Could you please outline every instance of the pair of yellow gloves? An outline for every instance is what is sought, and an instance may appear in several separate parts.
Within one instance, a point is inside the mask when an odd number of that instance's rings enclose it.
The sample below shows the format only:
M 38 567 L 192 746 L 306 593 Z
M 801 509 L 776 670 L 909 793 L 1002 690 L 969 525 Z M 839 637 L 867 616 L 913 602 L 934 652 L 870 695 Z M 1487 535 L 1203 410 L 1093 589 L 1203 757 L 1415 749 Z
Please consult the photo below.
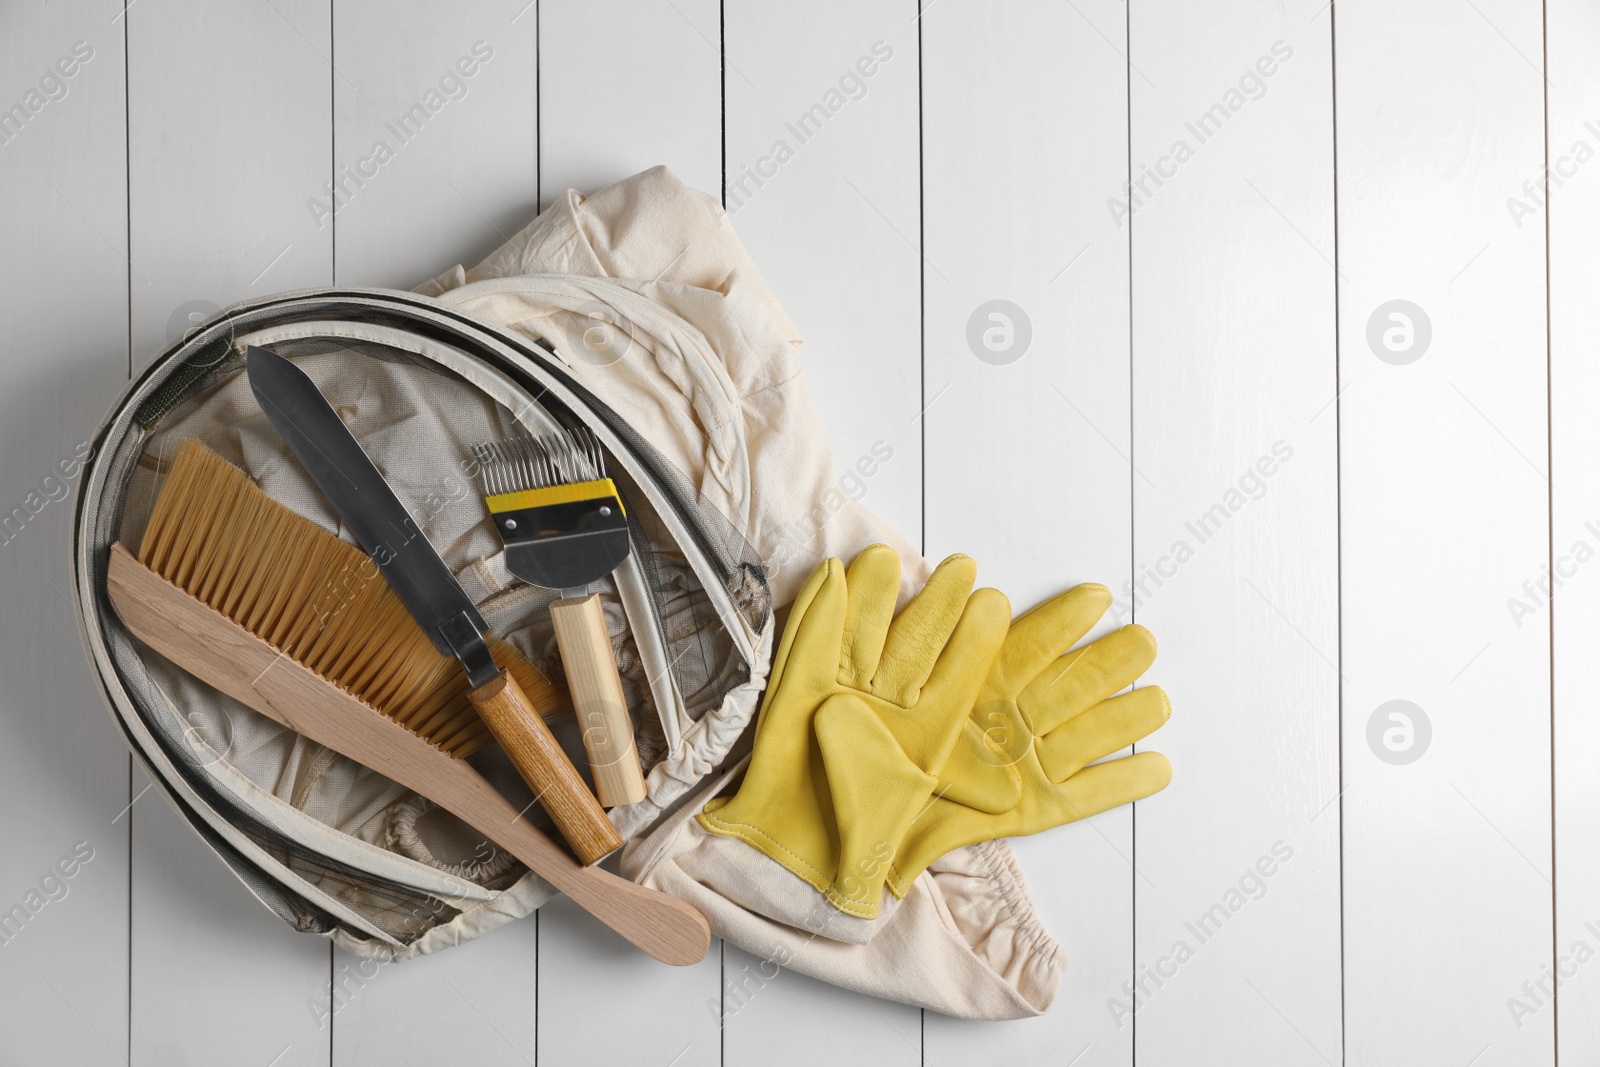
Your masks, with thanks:
M 736 795 L 711 801 L 698 819 L 708 831 L 742 839 L 811 885 L 841 912 L 863 919 L 876 918 L 884 886 L 901 898 L 928 864 L 954 848 L 985 840 L 1031 834 L 1149 796 L 1168 785 L 1172 771 L 1165 757 L 1152 751 L 1094 764 L 1144 737 L 1166 721 L 1171 710 L 1164 693 L 1153 685 L 1115 696 L 1138 678 L 1155 659 L 1155 640 L 1142 626 L 1127 626 L 1073 651 L 1110 604 L 1110 592 L 1099 585 L 1078 585 L 1013 621 L 1006 596 L 991 588 L 972 591 L 977 565 L 963 554 L 947 558 L 897 618 L 894 613 L 900 581 L 900 559 L 890 548 L 870 546 L 846 569 L 839 559 L 825 560 L 799 593 L 777 652 L 757 726 L 751 764 Z

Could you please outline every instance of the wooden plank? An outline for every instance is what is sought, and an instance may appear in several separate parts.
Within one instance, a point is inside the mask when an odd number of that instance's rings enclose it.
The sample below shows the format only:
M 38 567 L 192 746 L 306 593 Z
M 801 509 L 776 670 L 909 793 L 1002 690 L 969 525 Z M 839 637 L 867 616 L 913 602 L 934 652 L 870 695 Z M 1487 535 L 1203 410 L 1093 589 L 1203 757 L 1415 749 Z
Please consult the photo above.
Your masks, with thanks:
M 722 84 L 719 4 L 713 0 L 541 0 L 537 8 L 543 44 L 540 50 L 540 188 L 544 205 L 570 187 L 586 194 L 652 166 L 667 164 L 689 186 L 715 194 L 722 185 Z
M 500 0 L 465 13 L 411 0 L 396 5 L 354 0 L 336 4 L 334 34 L 336 46 L 334 166 L 338 201 L 324 201 L 336 233 L 338 283 L 409 288 L 457 263 L 470 267 L 526 225 L 538 211 L 538 11 L 524 0 Z
M 1151 677 L 1171 693 L 1175 713 L 1155 743 L 1174 763 L 1173 786 L 1138 809 L 1134 970 L 1098 998 L 1103 1010 L 1133 1020 L 1137 1063 L 1340 1063 L 1339 640 L 1335 310 L 1331 40 L 1327 13 L 1313 5 L 1162 3 L 1130 6 L 1131 189 L 1117 190 L 1105 210 L 1132 233 L 1134 500 L 1134 608 L 1163 645 Z M 1390 982 L 1357 980 L 1389 995 Z
M 128 830 L 119 814 L 128 802 L 129 757 L 98 693 L 82 650 L 72 603 L 68 553 L 77 467 L 100 417 L 125 380 L 127 361 L 127 262 L 123 42 L 117 2 L 8 7 L 0 12 L 0 179 L 7 193 L 0 207 L 0 316 L 4 353 L 0 368 L 0 598 L 13 609 L 0 615 L 0 808 L 10 816 L 0 859 L 0 1062 L 109 1063 L 125 1057 L 128 1038 Z
M 225 1063 L 323 1066 L 329 1063 L 329 946 L 321 940 L 293 932 L 275 914 L 260 904 L 172 808 L 155 791 L 145 794 L 130 814 L 134 817 L 132 1064 L 167 1065 L 225 1052 Z M 142 769 L 135 774 L 135 796 L 150 783 Z
M 1132 513 L 1130 484 L 1128 234 L 1109 223 L 1103 202 L 1125 179 L 1127 158 L 1123 6 L 1099 1 L 1072 5 L 1028 3 L 993 11 L 970 5 L 922 5 L 924 154 L 927 544 L 931 558 L 962 550 L 979 560 L 981 581 L 1004 589 L 1018 612 L 1081 581 L 1119 588 L 1128 577 Z M 1070 962 L 1048 1016 L 1025 1026 L 995 1027 L 927 1015 L 927 1063 L 991 1060 L 1128 1063 L 1132 1029 L 1118 1027 L 1103 1004 L 1129 970 L 1135 876 L 1131 809 L 1013 843 L 1043 925 L 1066 950 Z
M 728 177 L 724 204 L 739 235 L 805 340 L 798 357 L 834 453 L 844 491 L 859 498 L 915 544 L 921 537 L 921 390 L 917 34 L 904 3 L 878 1 L 790 10 L 753 2 L 728 5 Z
M 467 15 L 412 0 L 398 5 L 342 0 L 335 7 L 335 171 L 345 168 L 359 180 L 347 182 L 334 221 L 338 283 L 408 287 L 459 262 L 469 267 L 528 222 L 537 202 L 537 17 L 521 3 L 491 5 Z M 443 953 L 384 968 L 339 951 L 334 956 L 335 986 L 346 977 L 353 994 L 341 1002 L 334 1027 L 334 1063 L 434 1061 L 497 1063 L 533 1062 L 537 1046 L 538 924 L 530 918 Z M 393 152 L 380 163 L 379 143 Z
M 1589 963 L 1600 946 L 1600 781 L 1595 772 L 1595 753 L 1600 751 L 1600 720 L 1593 713 L 1588 696 L 1600 682 L 1600 572 L 1588 565 L 1600 544 L 1600 487 L 1588 473 L 1600 467 L 1600 424 L 1589 401 L 1600 387 L 1600 363 L 1594 359 L 1594 338 L 1600 334 L 1600 310 L 1592 296 L 1600 287 L 1600 254 L 1592 238 L 1600 224 L 1600 189 L 1592 160 L 1600 148 L 1600 12 L 1593 5 L 1562 0 L 1547 7 L 1550 204 L 1548 215 L 1539 202 L 1546 199 L 1539 176 L 1531 176 L 1536 197 L 1521 187 L 1508 189 L 1500 243 L 1536 242 L 1548 222 L 1551 404 L 1552 546 L 1559 598 L 1531 616 L 1506 608 L 1505 632 L 1553 626 L 1554 762 L 1556 873 L 1556 919 L 1554 949 L 1561 972 L 1558 979 L 1528 973 L 1526 980 L 1559 989 L 1557 1048 L 1559 1062 L 1580 1063 L 1600 1060 L 1600 976 Z M 1531 1006 L 1529 991 L 1514 989 L 1506 995 Z M 1517 601 L 1536 608 L 1526 590 L 1516 590 Z M 1533 1004 L 1541 1016 L 1553 1009 Z
M 538 925 L 531 917 L 437 955 L 386 965 L 336 950 L 334 954 L 334 988 L 341 993 L 333 1026 L 335 1064 L 418 1063 L 534 1064 L 537 1050 L 536 973 Z
M 916 544 L 921 535 L 920 304 L 917 35 L 910 4 L 895 0 L 789 7 L 750 0 L 726 5 L 727 180 L 725 203 L 736 231 L 806 341 L 797 355 L 832 446 L 841 492 L 857 497 Z M 729 945 L 723 978 L 740 992 L 725 1001 L 725 1063 L 873 1062 L 886 1065 L 919 1063 L 922 1030 L 917 1009 L 862 997 L 775 967 Z
M 130 228 L 135 270 L 131 285 L 134 363 L 143 363 L 218 307 L 281 289 L 328 284 L 332 231 L 317 228 L 304 203 L 327 180 L 329 132 L 328 0 L 296 0 L 244 9 L 190 2 L 141 5 L 128 11 Z M 242 1062 L 325 1065 L 329 1060 L 328 1032 L 309 1005 L 326 999 L 330 946 L 295 934 L 256 901 L 168 806 L 147 796 L 131 813 L 135 858 L 132 879 L 132 1058 L 136 1064 L 208 1059 L 221 1047 Z
M 722 119 L 718 6 L 708 0 L 540 0 L 539 19 L 540 203 L 545 204 L 571 186 L 587 194 L 648 167 L 666 163 L 688 184 L 712 192 L 720 186 Z M 544 1061 L 630 1064 L 657 1060 L 680 1067 L 719 1063 L 721 1038 L 716 1019 L 705 1006 L 719 1001 L 721 946 L 715 939 L 706 961 L 691 968 L 667 968 L 625 945 L 564 899 L 557 898 L 539 911 L 539 1054 Z M 601 1012 L 625 1021 L 625 1025 L 596 1025 Z
M 1539 219 L 1519 230 L 1509 222 L 1506 197 L 1540 176 L 1544 157 L 1541 5 L 1525 1 L 1482 4 L 1465 16 L 1447 4 L 1367 5 L 1337 10 L 1340 308 L 1345 900 L 1346 1049 L 1350 1062 L 1549 1063 L 1553 1056 L 1553 1014 L 1547 1006 L 1514 1020 L 1507 1005 L 1552 962 L 1550 633 L 1544 614 L 1512 626 L 1506 601 L 1549 563 L 1545 247 Z M 1286 588 L 1278 607 L 1301 619 Z
M 564 897 L 557 897 L 539 910 L 538 1053 L 543 1062 L 629 1065 L 652 1062 L 673 1063 L 675 1067 L 695 1067 L 720 1063 L 721 1034 L 711 1007 L 719 1003 L 719 977 L 722 967 L 721 941 L 714 939 L 706 959 L 690 967 L 669 967 L 646 957 Z
M 846 1063 L 920 1064 L 923 1047 L 921 1012 L 913 1007 L 855 993 L 778 966 L 776 961 L 726 944 L 723 965 L 725 994 L 719 1007 L 724 1021 L 723 1064 L 802 1064 L 828 1060 Z
M 133 279 L 133 331 L 134 365 L 142 365 L 190 328 L 236 300 L 329 283 L 332 229 L 309 208 L 328 180 L 329 108 L 329 0 L 294 0 L 240 12 L 185 0 L 128 15 L 131 240 L 139 273 Z

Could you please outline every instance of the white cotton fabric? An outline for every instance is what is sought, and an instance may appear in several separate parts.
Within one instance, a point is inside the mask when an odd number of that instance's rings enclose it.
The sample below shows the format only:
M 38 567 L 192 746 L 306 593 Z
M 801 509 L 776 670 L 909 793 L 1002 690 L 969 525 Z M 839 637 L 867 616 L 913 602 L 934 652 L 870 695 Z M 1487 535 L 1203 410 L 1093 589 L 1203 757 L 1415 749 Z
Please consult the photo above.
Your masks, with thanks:
M 919 588 L 931 571 L 913 546 L 840 489 L 826 439 L 795 355 L 801 338 L 749 259 L 718 203 L 684 185 L 665 168 L 652 169 L 586 198 L 571 190 L 471 272 L 457 266 L 416 289 L 527 337 L 548 340 L 571 372 L 701 488 L 708 503 L 735 524 L 765 562 L 775 604 L 788 604 L 819 560 L 832 556 L 849 559 L 871 543 L 887 543 L 904 559 L 903 592 Z
M 555 892 L 532 872 L 509 884 L 511 864 L 502 852 L 479 853 L 482 835 L 376 772 L 316 744 L 209 687 L 160 656 L 145 655 L 142 668 L 161 705 L 146 712 L 167 719 L 166 733 L 192 748 L 212 786 L 231 796 L 274 831 L 349 869 L 445 902 L 461 913 L 412 939 L 375 925 L 344 903 L 383 908 L 384 901 L 354 884 L 321 887 L 291 873 L 283 879 L 345 925 L 332 936 L 351 952 L 399 960 L 457 945 L 534 910 Z M 292 352 L 418 519 L 423 533 L 457 575 L 492 627 L 550 677 L 560 670 L 546 606 L 554 593 L 513 582 L 505 570 L 500 541 L 486 520 L 479 487 L 460 465 L 474 442 L 506 437 L 516 428 L 546 433 L 557 425 L 504 377 L 442 343 L 370 323 L 296 318 L 293 324 L 243 333 L 235 340 Z M 717 646 L 749 667 L 749 677 L 724 695 L 714 711 L 692 717 L 685 698 L 705 706 L 705 694 L 680 693 L 653 620 L 655 610 L 635 555 L 599 588 L 647 775 L 647 799 L 609 813 L 625 838 L 653 822 L 720 763 L 755 713 L 770 656 L 773 622 L 753 634 L 718 579 L 688 555 L 656 561 L 663 618 L 672 632 L 686 629 L 671 620 L 707 600 L 725 627 L 727 642 L 699 641 L 701 651 Z M 197 437 L 247 473 L 270 496 L 336 534 L 347 536 L 338 517 L 262 413 L 244 374 L 236 369 L 178 408 L 146 440 L 124 491 L 119 537 L 137 546 L 167 463 L 183 439 Z M 521 809 L 534 798 L 501 752 L 492 746 L 471 761 Z M 550 724 L 580 768 L 584 758 L 576 724 L 567 716 Z M 654 513 L 683 546 L 692 540 L 674 515 L 642 485 Z M 260 850 L 210 817 L 211 827 L 258 863 Z M 419 362 L 372 358 L 364 346 L 420 357 Z M 146 757 L 160 749 L 133 716 Z M 194 811 L 210 811 L 192 792 L 175 787 Z
M 832 458 L 796 358 L 801 339 L 712 198 L 687 188 L 666 168 L 654 168 L 587 197 L 571 191 L 470 272 L 455 266 L 417 290 L 533 339 L 546 340 L 575 376 L 700 486 L 708 502 L 733 521 L 767 564 L 775 605 L 787 605 L 818 562 L 829 556 L 849 560 L 873 542 L 888 543 L 904 560 L 902 599 L 922 585 L 931 569 L 911 545 L 838 488 Z M 753 953 L 836 985 L 962 1017 L 1009 1020 L 1043 1013 L 1054 997 L 1066 956 L 1039 923 L 1008 845 L 996 841 L 957 850 L 936 863 L 869 928 L 815 910 L 822 897 L 743 842 L 707 834 L 692 818 L 738 769 L 713 782 L 625 851 L 624 871 L 643 883 L 689 900 L 706 914 L 717 934 Z
M 1000 1021 L 1030 1017 L 1046 1012 L 1054 998 L 1067 957 L 1040 924 L 1010 849 L 1000 840 L 955 850 L 928 866 L 900 902 L 887 895 L 879 919 L 864 924 L 835 911 L 814 889 L 742 841 L 709 833 L 693 818 L 743 770 L 742 763 L 706 787 L 646 837 L 625 846 L 622 873 L 644 885 L 690 901 L 708 917 L 713 933 L 768 961 L 857 992 L 965 1018 Z M 851 923 L 871 927 L 870 931 L 845 930 Z M 782 913 L 789 921 L 776 921 L 768 912 Z M 866 941 L 835 939 L 842 935 Z

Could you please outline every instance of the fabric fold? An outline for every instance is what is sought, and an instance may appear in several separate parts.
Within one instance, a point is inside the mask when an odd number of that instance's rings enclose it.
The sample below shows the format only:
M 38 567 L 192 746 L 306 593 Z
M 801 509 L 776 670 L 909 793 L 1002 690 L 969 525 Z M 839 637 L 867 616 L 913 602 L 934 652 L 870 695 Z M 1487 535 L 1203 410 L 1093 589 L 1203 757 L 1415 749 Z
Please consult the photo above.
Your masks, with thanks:
M 741 841 L 707 832 L 694 817 L 744 770 L 743 761 L 704 788 L 647 835 L 624 846 L 621 872 L 639 883 L 689 901 L 705 914 L 715 934 L 770 962 L 844 988 L 962 1018 L 995 1021 L 1026 1018 L 1045 1013 L 1055 997 L 1067 956 L 1042 927 L 1010 850 L 999 841 L 957 850 L 935 862 L 912 885 L 903 900 L 887 897 L 875 921 L 850 917 L 829 906 L 814 889 Z
M 454 266 L 416 290 L 550 346 L 580 382 L 607 403 L 691 480 L 705 500 L 735 524 L 766 563 L 775 606 L 788 604 L 820 560 L 829 557 L 852 559 L 872 543 L 889 544 L 902 558 L 901 604 L 925 583 L 932 569 L 914 547 L 860 504 L 842 484 L 800 368 L 800 335 L 739 241 L 720 203 L 657 166 L 589 196 L 569 190 L 498 250 L 470 270 Z M 816 891 L 742 841 L 707 833 L 693 818 L 741 769 L 725 772 L 649 828 L 660 808 L 626 819 L 623 870 L 638 881 L 689 900 L 706 913 L 718 935 L 780 966 L 856 991 L 971 1019 L 1016 1019 L 1043 1013 L 1054 998 L 1066 957 L 1039 922 L 1010 848 L 1001 840 L 959 849 L 932 864 L 899 901 L 888 895 L 876 921 L 847 916 L 828 906 Z M 715 728 L 674 754 L 671 774 L 687 791 L 733 748 L 734 738 Z M 479 909 L 485 927 L 500 920 L 491 906 Z

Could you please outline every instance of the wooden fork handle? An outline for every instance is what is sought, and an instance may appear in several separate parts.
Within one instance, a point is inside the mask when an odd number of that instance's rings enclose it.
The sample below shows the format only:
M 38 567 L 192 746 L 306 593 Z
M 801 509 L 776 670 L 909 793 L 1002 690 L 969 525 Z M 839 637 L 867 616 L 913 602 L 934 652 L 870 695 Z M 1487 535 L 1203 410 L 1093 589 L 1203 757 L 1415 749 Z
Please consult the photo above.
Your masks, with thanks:
M 549 610 L 577 720 L 582 728 L 585 748 L 599 801 L 606 808 L 636 803 L 646 797 L 647 791 L 630 718 L 599 596 L 592 594 L 582 598 L 564 599 L 552 603 Z
M 591 865 L 624 843 L 601 806 L 514 678 L 504 669 L 494 679 L 470 692 L 469 699 L 584 866 Z

